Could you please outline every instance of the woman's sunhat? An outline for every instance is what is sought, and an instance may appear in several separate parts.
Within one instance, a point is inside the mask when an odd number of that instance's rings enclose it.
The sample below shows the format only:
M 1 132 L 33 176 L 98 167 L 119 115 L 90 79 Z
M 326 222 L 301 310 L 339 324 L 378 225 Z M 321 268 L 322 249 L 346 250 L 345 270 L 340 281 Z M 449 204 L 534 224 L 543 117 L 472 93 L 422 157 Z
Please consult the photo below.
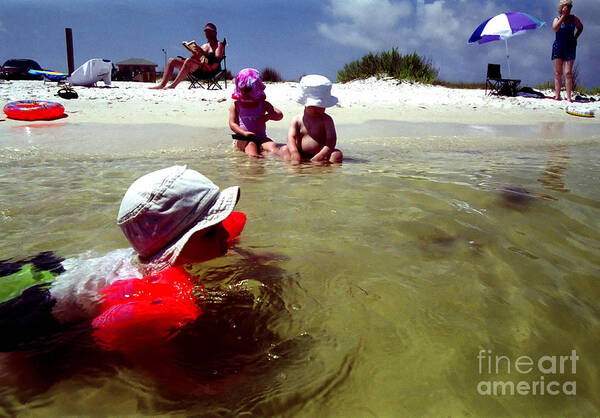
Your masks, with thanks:
M 264 91 L 266 87 L 262 81 L 260 73 L 256 69 L 250 68 L 245 68 L 238 72 L 235 79 L 235 88 L 231 98 L 236 100 L 248 102 L 255 102 L 265 100 L 266 98 Z
M 300 86 L 302 90 L 302 94 L 295 100 L 299 103 L 305 106 L 312 106 L 323 107 L 325 108 L 334 106 L 338 101 L 337 97 L 331 95 L 332 82 L 328 78 L 321 75 L 306 75 L 300 81 Z
M 200 173 L 185 166 L 173 166 L 144 175 L 136 180 L 125 193 L 120 206 L 117 222 L 127 238 L 142 260 L 162 267 L 174 264 L 181 251 L 192 235 L 217 224 L 229 216 L 239 199 L 240 193 L 239 187 L 233 186 L 222 191 L 211 181 Z

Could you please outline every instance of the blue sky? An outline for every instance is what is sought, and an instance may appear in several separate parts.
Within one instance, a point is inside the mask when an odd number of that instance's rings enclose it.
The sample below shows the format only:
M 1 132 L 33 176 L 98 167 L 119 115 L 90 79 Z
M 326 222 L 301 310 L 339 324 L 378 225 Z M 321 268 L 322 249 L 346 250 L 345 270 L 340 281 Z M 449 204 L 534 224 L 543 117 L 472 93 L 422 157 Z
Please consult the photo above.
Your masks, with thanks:
M 181 40 L 204 41 L 203 26 L 208 21 L 217 24 L 220 39 L 228 38 L 227 65 L 233 73 L 244 67 L 275 68 L 286 79 L 297 79 L 304 74 L 321 73 L 333 79 L 345 63 L 361 58 L 364 54 L 398 47 L 401 53 L 416 53 L 430 59 L 442 80 L 471 82 L 484 80 L 487 62 L 501 63 L 503 75 L 508 78 L 504 41 L 468 46 L 467 40 L 476 27 L 487 18 L 506 11 L 525 11 L 548 23 L 543 28 L 508 40 L 512 75 L 530 86 L 554 79 L 550 55 L 554 34 L 550 25 L 556 14 L 557 0 L 504 1 L 498 0 L 275 0 L 246 1 L 242 0 L 1 0 L 0 25 L 0 62 L 12 58 L 33 58 L 45 69 L 67 71 L 64 27 L 73 28 L 75 67 L 92 58 L 107 58 L 116 62 L 130 58 L 144 58 L 164 66 L 163 47 L 169 56 L 187 55 Z M 580 17 L 585 28 L 578 47 L 579 82 L 589 87 L 600 86 L 600 54 L 596 51 L 600 38 L 600 0 L 574 0 L 573 13 Z

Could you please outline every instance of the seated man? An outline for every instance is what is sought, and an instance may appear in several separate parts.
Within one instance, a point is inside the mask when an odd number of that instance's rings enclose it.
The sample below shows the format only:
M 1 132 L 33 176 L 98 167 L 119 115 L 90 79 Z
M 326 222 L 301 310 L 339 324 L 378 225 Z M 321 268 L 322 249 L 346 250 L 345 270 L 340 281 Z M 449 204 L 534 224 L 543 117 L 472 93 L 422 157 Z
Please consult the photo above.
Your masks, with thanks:
M 182 81 L 186 78 L 188 74 L 200 69 L 208 75 L 215 72 L 219 69 L 221 59 L 224 55 L 225 51 L 223 43 L 217 40 L 217 30 L 215 24 L 209 23 L 205 26 L 204 30 L 207 41 L 204 45 L 198 46 L 195 41 L 181 43 L 192 53 L 192 56 L 186 59 L 170 58 L 160 84 L 156 86 L 152 87 L 152 89 L 174 88 Z M 180 71 L 174 81 L 168 87 L 166 86 L 176 68 Z

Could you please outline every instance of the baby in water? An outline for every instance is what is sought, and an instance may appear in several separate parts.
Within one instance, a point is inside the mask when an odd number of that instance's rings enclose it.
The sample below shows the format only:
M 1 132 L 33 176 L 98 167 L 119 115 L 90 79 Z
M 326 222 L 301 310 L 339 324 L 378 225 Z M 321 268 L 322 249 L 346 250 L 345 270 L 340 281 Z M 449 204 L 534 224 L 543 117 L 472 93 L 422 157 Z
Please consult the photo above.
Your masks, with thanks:
M 337 140 L 335 125 L 333 119 L 325 113 L 327 107 L 333 107 L 338 101 L 337 97 L 331 95 L 332 83 L 326 77 L 319 75 L 309 75 L 303 77 L 299 83 L 303 94 L 296 100 L 305 106 L 303 113 L 294 117 L 289 128 L 287 138 L 287 144 L 281 148 L 280 153 L 283 160 L 298 163 L 302 161 L 340 163 L 344 160 L 341 150 L 335 148 Z
M 230 105 L 229 118 L 229 125 L 234 134 L 234 144 L 236 148 L 243 151 L 248 155 L 261 158 L 261 151 L 277 153 L 277 144 L 266 135 L 266 122 L 270 120 L 278 121 L 283 118 L 283 113 L 266 100 L 266 96 L 264 92 L 265 86 L 258 71 L 252 68 L 247 68 L 240 71 L 235 78 L 235 89 L 232 95 L 234 102 Z

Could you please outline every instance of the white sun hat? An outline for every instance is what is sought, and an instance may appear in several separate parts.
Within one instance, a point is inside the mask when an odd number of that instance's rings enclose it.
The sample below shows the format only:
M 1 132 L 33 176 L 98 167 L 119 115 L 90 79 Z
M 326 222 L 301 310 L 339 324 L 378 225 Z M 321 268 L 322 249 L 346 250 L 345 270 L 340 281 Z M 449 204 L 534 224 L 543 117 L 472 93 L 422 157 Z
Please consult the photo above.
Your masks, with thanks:
M 302 90 L 302 94 L 297 98 L 297 102 L 305 106 L 312 106 L 323 107 L 325 108 L 334 106 L 338 101 L 337 97 L 331 95 L 332 82 L 328 78 L 321 75 L 306 75 L 300 81 L 300 86 Z
M 193 234 L 215 225 L 224 220 L 233 210 L 240 196 L 239 187 L 233 186 L 222 191 L 211 181 L 200 173 L 185 166 L 173 166 L 146 174 L 135 181 L 126 192 L 121 203 L 117 220 L 118 224 L 133 247 L 138 253 L 142 261 L 160 266 L 173 265 L 185 245 Z

